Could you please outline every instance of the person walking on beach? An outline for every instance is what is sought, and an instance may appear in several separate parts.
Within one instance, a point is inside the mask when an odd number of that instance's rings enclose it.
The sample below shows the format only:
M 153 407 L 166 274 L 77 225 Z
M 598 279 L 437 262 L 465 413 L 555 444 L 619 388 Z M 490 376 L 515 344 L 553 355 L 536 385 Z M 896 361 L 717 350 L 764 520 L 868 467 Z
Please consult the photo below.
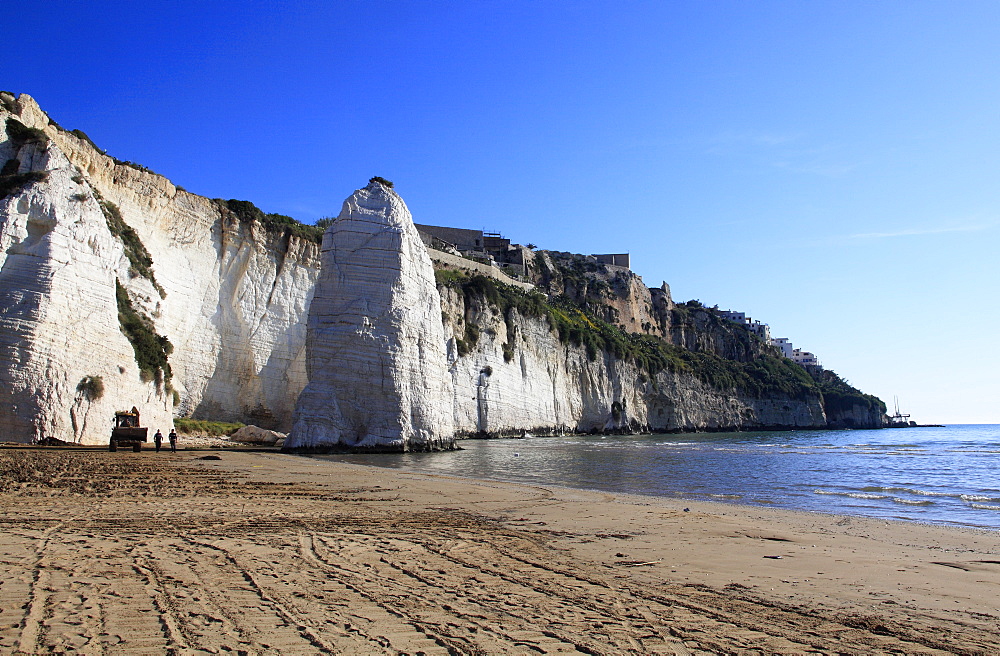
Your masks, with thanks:
M 158 429 L 154 436 L 154 442 L 155 450 L 157 453 L 160 451 L 163 438 L 161 431 Z
M 176 430 L 172 428 L 168 436 L 171 452 L 175 452 L 176 450 L 177 437 Z

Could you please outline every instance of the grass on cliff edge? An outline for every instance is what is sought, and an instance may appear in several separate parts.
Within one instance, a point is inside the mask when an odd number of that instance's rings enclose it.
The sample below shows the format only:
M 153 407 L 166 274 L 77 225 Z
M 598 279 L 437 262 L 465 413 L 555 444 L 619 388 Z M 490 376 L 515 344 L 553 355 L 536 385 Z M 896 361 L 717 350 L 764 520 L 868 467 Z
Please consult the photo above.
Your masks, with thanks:
M 833 371 L 826 369 L 810 369 L 810 373 L 823 395 L 825 409 L 828 415 L 850 413 L 854 407 L 858 406 L 870 412 L 877 412 L 882 415 L 886 414 L 887 410 L 885 403 L 876 396 L 864 393 L 852 386 Z
M 235 215 L 243 223 L 258 223 L 269 233 L 279 235 L 290 235 L 317 243 L 322 243 L 323 228 L 313 225 L 306 225 L 289 216 L 273 213 L 265 213 L 251 202 L 233 199 L 227 200 L 213 199 L 217 206 L 222 210 L 230 212 Z
M 511 327 L 513 311 L 529 317 L 545 318 L 562 343 L 585 348 L 588 357 L 594 361 L 603 353 L 615 358 L 632 362 L 652 378 L 662 371 L 691 374 L 714 389 L 738 393 L 754 398 L 782 397 L 796 399 L 803 399 L 820 392 L 821 388 L 803 368 L 784 358 L 766 355 L 745 363 L 729 360 L 710 353 L 695 352 L 670 344 L 655 336 L 627 332 L 594 316 L 564 297 L 558 296 L 547 299 L 537 292 L 527 292 L 480 275 L 468 275 L 460 271 L 440 270 L 435 273 L 438 284 L 462 290 L 467 306 L 474 301 L 484 302 L 498 309 Z M 845 395 L 843 401 L 848 401 L 849 390 L 841 390 Z

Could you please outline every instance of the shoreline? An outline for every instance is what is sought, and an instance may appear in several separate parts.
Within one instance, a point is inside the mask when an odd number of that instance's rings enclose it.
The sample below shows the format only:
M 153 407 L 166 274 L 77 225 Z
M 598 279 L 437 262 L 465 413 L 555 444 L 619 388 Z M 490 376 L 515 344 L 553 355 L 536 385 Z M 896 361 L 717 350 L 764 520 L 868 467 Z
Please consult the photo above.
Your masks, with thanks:
M 1000 653 L 1000 621 L 994 603 L 1000 579 L 1000 534 L 990 531 L 705 501 L 694 501 L 416 472 L 256 450 L 209 449 L 172 454 L 2 449 L 0 459 L 19 451 L 65 471 L 38 484 L 0 491 L 0 552 L 7 566 L 0 574 L 0 653 L 77 649 L 86 653 L 131 650 L 230 649 L 258 653 L 320 652 L 373 653 L 554 653 L 558 652 L 698 654 L 758 650 L 768 653 Z
M 984 532 L 989 534 L 996 533 L 998 529 L 981 525 L 924 521 L 917 519 L 875 517 L 870 515 L 830 512 L 797 508 L 791 508 L 763 503 L 755 504 L 733 500 L 715 499 L 700 499 L 681 496 L 646 494 L 604 490 L 596 488 L 576 487 L 545 482 L 544 487 L 570 492 L 577 491 L 603 495 L 611 495 L 627 499 L 634 496 L 637 500 L 662 501 L 672 501 L 689 505 L 694 504 L 707 504 L 711 506 L 742 508 L 748 511 L 783 511 L 795 514 L 816 515 L 823 517 L 839 519 L 846 518 L 868 520 L 938 528 Z M 317 459 L 347 466 L 382 469 L 404 473 L 438 476 L 462 482 L 491 482 L 532 487 L 539 484 L 531 482 L 489 477 L 478 477 L 432 472 L 423 472 L 402 467 L 392 467 L 375 464 L 365 464 L 324 459 L 329 456 L 358 454 L 346 454 L 290 453 L 277 451 L 283 455 Z M 271 449 L 244 449 L 248 452 L 254 451 L 267 452 Z M 651 505 L 637 501 L 634 505 Z M 371 454 L 390 456 L 394 454 Z
M 856 431 L 777 433 L 672 436 L 666 435 L 642 436 L 535 438 L 517 442 L 481 441 L 464 443 L 462 452 L 438 455 L 408 454 L 392 457 L 334 454 L 323 456 L 332 460 L 536 484 L 549 483 L 613 493 L 633 493 L 673 499 L 704 500 L 755 507 L 776 507 L 875 519 L 1000 530 L 1000 514 L 988 454 L 1000 437 L 996 426 L 963 430 L 925 428 L 918 433 Z M 743 471 L 749 462 L 760 471 Z
M 762 502 L 753 503 L 737 500 L 686 497 L 681 493 L 657 495 L 545 483 L 546 487 L 574 490 L 625 497 L 634 496 L 641 499 L 670 500 L 691 504 L 696 503 L 715 504 L 726 507 L 742 507 L 748 510 L 783 510 L 793 513 L 802 513 L 835 518 L 854 518 L 874 521 L 988 532 L 999 532 L 998 528 L 981 524 L 924 520 L 915 518 L 889 517 L 789 507 Z M 340 456 L 351 456 L 366 455 L 379 458 L 403 455 L 391 452 L 366 453 L 348 452 L 285 451 L 280 447 L 228 442 L 225 438 L 194 436 L 195 445 L 180 447 L 180 452 L 229 453 L 268 453 L 298 458 L 315 459 L 338 464 L 448 477 L 469 482 L 486 481 L 531 486 L 539 483 L 500 478 L 467 476 L 447 473 L 423 472 L 413 469 L 375 464 L 347 462 L 331 459 Z M 107 450 L 107 446 L 74 444 L 62 445 L 39 445 L 0 442 L 0 453 L 9 450 L 17 450 L 63 452 L 102 452 Z M 466 438 L 487 441 L 512 438 Z M 142 451 L 154 451 L 151 446 Z

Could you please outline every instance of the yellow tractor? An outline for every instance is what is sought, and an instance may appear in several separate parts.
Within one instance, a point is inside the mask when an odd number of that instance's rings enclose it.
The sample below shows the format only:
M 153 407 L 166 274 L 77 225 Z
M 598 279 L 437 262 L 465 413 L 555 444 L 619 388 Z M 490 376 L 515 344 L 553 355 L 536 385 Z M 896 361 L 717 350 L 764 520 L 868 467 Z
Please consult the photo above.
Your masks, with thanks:
M 115 413 L 114 424 L 109 443 L 109 451 L 116 452 L 119 446 L 125 447 L 130 446 L 135 453 L 141 451 L 142 444 L 147 441 L 147 427 L 140 427 L 140 418 L 138 409 L 134 405 L 131 411 L 119 411 Z

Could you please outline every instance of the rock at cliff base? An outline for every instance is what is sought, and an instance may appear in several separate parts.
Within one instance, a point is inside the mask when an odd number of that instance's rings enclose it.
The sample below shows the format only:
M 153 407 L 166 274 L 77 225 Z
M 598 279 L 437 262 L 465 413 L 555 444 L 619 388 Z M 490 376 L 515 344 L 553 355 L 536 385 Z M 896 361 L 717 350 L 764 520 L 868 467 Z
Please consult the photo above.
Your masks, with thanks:
M 431 450 L 453 448 L 454 432 L 441 305 L 431 262 L 403 200 L 393 191 L 375 180 L 345 200 L 341 213 L 324 234 L 320 275 L 309 313 L 306 355 L 309 382 L 298 399 L 293 427 L 283 447 L 287 450 L 337 448 L 382 451 Z
M 231 441 L 243 443 L 254 444 L 274 445 L 285 438 L 285 434 L 251 425 L 241 427 L 230 436 Z

